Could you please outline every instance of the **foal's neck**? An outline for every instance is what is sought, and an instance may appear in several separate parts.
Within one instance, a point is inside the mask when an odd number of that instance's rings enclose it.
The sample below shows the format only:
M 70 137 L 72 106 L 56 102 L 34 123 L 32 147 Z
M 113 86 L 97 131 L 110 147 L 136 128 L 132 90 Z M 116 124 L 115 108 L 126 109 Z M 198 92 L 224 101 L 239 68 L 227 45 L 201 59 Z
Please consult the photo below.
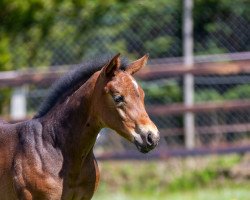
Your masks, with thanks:
M 64 159 L 67 164 L 69 168 L 78 168 L 81 164 L 84 159 L 89 153 L 92 149 L 96 139 L 96 137 L 101 128 L 95 115 L 93 111 L 92 99 L 95 86 L 99 73 L 97 72 L 85 83 L 69 96 L 66 97 L 62 102 L 57 104 L 54 108 L 45 118 L 47 122 L 49 131 L 46 131 L 53 133 L 55 138 L 56 144 L 62 151 Z

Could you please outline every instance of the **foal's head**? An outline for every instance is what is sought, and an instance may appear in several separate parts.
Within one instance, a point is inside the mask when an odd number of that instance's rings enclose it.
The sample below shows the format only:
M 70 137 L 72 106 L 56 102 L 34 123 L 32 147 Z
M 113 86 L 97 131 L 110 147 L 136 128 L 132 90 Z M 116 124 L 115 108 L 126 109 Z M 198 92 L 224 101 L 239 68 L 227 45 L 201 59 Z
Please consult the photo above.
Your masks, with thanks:
M 97 110 L 99 118 L 103 125 L 111 128 L 125 138 L 134 143 L 140 152 L 146 153 L 153 149 L 158 144 L 159 138 L 159 133 L 157 128 L 153 122 L 150 119 L 145 109 L 144 102 L 144 92 L 132 76 L 135 73 L 145 65 L 148 59 L 147 54 L 140 59 L 135 61 L 126 67 L 126 69 L 120 69 L 120 60 L 119 54 L 103 67 L 97 80 L 96 91 L 98 94 L 95 99 L 98 99 L 98 103 Z

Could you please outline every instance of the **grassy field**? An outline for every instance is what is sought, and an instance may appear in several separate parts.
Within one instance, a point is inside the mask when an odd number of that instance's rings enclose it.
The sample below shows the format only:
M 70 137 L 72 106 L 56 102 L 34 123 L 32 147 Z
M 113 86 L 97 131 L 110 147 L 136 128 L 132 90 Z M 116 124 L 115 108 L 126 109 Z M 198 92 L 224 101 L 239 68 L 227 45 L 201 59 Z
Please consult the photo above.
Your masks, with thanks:
M 172 159 L 165 161 L 157 161 L 159 162 L 148 161 L 142 162 L 138 161 L 108 162 L 103 162 L 99 163 L 101 171 L 101 182 L 97 191 L 94 196 L 93 200 L 177 200 L 250 200 L 250 180 L 246 178 L 232 176 L 232 172 L 235 167 L 240 165 L 243 161 L 243 157 L 238 155 L 219 156 L 213 156 L 196 158 L 176 159 Z
M 186 191 L 182 191 L 166 193 L 167 194 L 159 193 L 150 193 L 152 194 L 146 193 L 121 193 L 107 193 L 97 192 L 93 199 L 94 200 L 249 200 L 250 198 L 250 187 L 229 187 L 227 186 L 223 188 L 202 188 L 194 190 Z

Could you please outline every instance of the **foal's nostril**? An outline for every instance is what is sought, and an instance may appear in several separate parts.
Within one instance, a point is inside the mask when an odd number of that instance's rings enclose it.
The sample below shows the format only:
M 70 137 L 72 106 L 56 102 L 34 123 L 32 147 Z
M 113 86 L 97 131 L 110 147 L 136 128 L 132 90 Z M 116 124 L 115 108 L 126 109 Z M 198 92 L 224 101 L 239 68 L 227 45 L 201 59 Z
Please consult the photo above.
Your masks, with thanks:
M 153 141 L 152 134 L 150 132 L 147 137 L 147 143 L 150 147 L 151 146 L 153 145 Z

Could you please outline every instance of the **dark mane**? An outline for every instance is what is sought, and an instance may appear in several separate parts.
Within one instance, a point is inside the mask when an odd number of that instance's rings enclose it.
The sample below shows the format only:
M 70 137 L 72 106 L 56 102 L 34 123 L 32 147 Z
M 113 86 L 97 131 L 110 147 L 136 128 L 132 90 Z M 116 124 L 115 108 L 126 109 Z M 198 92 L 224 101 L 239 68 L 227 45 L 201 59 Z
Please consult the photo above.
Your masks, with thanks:
M 85 83 L 94 73 L 102 68 L 112 57 L 113 56 L 107 56 L 105 57 L 91 60 L 75 66 L 75 69 L 71 71 L 61 78 L 54 83 L 51 88 L 47 98 L 45 100 L 41 105 L 38 111 L 34 117 L 32 118 L 39 118 L 43 116 L 48 113 L 51 109 L 57 102 L 64 93 L 69 92 L 73 93 L 77 88 L 73 87 L 79 84 L 81 82 Z M 127 67 L 128 63 L 127 59 L 122 58 L 124 59 L 121 59 L 121 68 L 123 71 Z

